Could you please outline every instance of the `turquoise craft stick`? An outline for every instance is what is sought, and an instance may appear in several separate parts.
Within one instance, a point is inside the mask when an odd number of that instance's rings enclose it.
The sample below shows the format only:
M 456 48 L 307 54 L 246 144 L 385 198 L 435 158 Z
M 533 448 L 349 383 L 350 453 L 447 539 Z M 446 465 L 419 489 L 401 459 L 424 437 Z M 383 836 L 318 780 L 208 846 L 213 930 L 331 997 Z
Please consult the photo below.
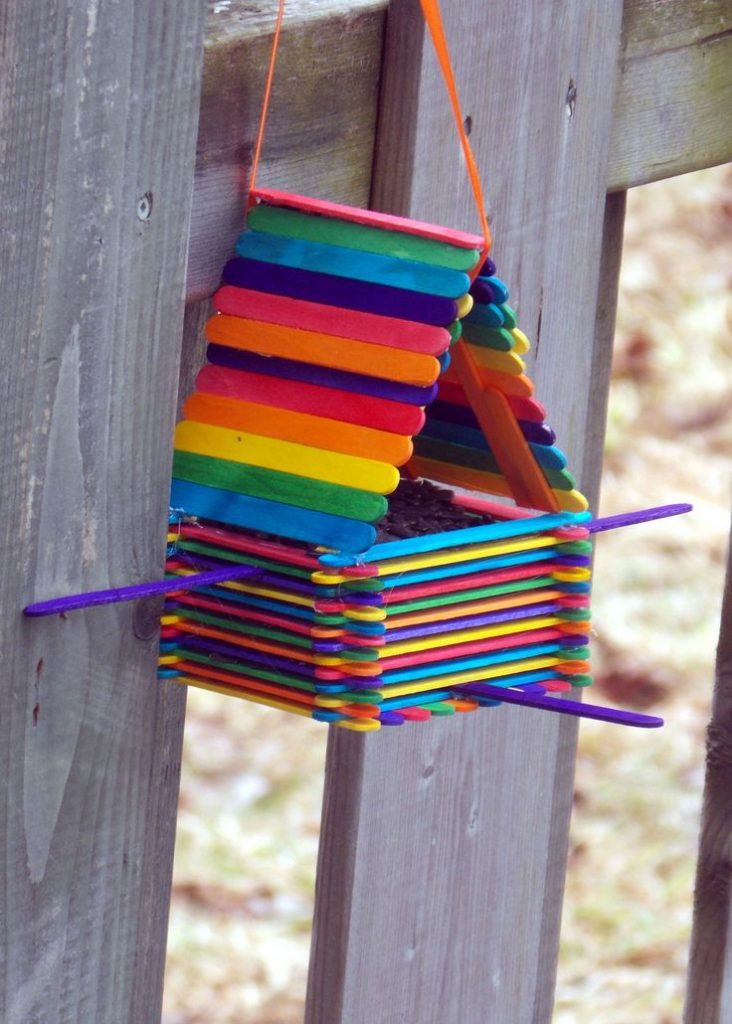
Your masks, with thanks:
M 376 536 L 375 528 L 367 524 L 330 514 L 301 509 L 264 499 L 254 498 L 206 486 L 174 479 L 171 490 L 171 503 L 173 507 L 185 509 L 186 514 L 255 530 L 265 529 L 270 533 L 293 539 L 340 549 L 364 551 L 372 546 Z
M 237 255 L 243 258 L 361 281 L 389 286 L 457 300 L 469 290 L 470 280 L 467 274 L 426 264 L 326 244 L 248 230 L 241 235 L 236 246 Z
M 382 561 L 386 559 L 456 547 L 531 535 L 568 526 L 583 525 L 591 519 L 591 512 L 576 513 L 568 512 L 553 513 L 452 531 L 442 532 L 415 538 L 376 544 L 363 554 L 342 552 L 320 555 L 321 564 L 331 566 L 344 566 Z

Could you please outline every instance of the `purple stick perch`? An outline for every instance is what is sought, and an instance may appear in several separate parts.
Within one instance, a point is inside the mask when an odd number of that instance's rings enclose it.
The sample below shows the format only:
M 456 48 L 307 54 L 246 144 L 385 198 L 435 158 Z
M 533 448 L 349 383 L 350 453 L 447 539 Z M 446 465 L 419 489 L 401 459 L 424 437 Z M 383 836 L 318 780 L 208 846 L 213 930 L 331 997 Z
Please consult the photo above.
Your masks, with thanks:
M 146 597 L 166 594 L 260 574 L 260 569 L 250 566 L 237 565 L 232 567 L 186 576 L 166 579 L 159 581 L 69 595 L 28 605 L 23 610 L 24 615 L 36 617 L 50 615 L 99 605 L 103 605 L 135 600 Z
M 483 683 L 463 685 L 454 689 L 459 694 L 514 704 L 576 717 L 641 728 L 657 728 L 664 724 L 662 718 L 559 698 L 530 694 L 513 689 L 506 689 Z

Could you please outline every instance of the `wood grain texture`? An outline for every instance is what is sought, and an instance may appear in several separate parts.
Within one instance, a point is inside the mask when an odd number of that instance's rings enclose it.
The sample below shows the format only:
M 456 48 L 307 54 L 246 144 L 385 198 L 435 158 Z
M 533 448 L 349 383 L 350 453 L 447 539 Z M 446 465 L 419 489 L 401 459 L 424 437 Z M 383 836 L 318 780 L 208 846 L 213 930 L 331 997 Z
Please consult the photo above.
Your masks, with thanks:
M 619 190 L 732 160 L 732 5 L 723 0 L 625 0 L 622 47 L 618 71 L 608 189 Z
M 75 591 L 159 578 L 162 568 L 198 98 L 202 20 L 197 0 L 130 0 L 117 4 L 9 0 L 0 7 L 0 33 L 5 47 L 0 79 L 0 213 L 0 306 L 4 314 L 0 458 L 1 640 L 4 662 L 0 690 L 0 812 L 4 823 L 0 899 L 0 1018 L 8 1024 L 63 1024 L 80 1021 L 151 1022 L 159 1020 L 178 778 L 184 695 L 154 684 L 159 604 L 124 605 L 40 620 L 24 620 L 20 610 L 27 602 Z
M 385 4 L 374 0 L 289 0 L 285 14 L 258 184 L 366 206 L 371 172 Z M 277 4 L 271 2 L 243 3 L 235 1 L 228 9 L 208 13 L 187 289 L 189 301 L 211 294 L 219 282 L 221 269 L 244 225 L 247 180 L 260 111 Z
M 340 734 L 330 737 L 307 1024 L 364 1024 L 375 1020 L 447 1024 L 545 1024 L 551 1018 L 576 735 L 574 726 L 521 709 L 503 707 L 466 718 L 387 733 L 376 741 Z M 622 4 L 508 2 L 486 5 L 475 1 L 443 8 L 461 96 L 489 200 L 499 276 L 509 284 L 522 327 L 534 342 L 533 370 L 560 444 L 592 500 L 596 497 L 610 343 L 607 333 L 595 334 L 601 266 L 612 96 L 620 38 Z M 429 45 L 425 46 L 417 5 L 409 0 L 395 0 L 390 8 L 373 201 L 379 207 L 471 229 L 477 222 L 446 100 Z
M 732 849 L 732 551 L 731 547 L 721 617 L 721 630 L 717 653 L 716 676 L 711 719 L 707 733 L 707 759 L 702 821 L 694 903 L 694 914 L 684 1024 L 721 1024 L 732 1019 Z

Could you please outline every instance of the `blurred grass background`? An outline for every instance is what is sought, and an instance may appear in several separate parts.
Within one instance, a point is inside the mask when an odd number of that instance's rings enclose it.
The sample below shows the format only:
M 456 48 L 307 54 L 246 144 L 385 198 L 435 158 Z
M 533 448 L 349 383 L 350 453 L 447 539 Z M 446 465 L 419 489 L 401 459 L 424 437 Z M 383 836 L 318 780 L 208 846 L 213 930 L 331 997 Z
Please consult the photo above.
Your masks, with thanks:
M 666 729 L 648 734 L 585 722 L 581 728 L 554 1024 L 677 1024 L 682 1008 L 704 767 L 704 734 L 709 712 L 729 521 L 732 437 L 732 309 L 729 298 L 732 167 L 712 169 L 633 190 L 629 198 L 600 514 L 686 500 L 696 507 L 690 516 L 599 536 L 595 567 L 593 658 L 596 682 L 592 699 L 663 714 Z M 326 731 L 321 725 L 191 689 L 189 696 L 164 1003 L 164 1024 L 298 1024 L 302 1021 L 319 824 Z

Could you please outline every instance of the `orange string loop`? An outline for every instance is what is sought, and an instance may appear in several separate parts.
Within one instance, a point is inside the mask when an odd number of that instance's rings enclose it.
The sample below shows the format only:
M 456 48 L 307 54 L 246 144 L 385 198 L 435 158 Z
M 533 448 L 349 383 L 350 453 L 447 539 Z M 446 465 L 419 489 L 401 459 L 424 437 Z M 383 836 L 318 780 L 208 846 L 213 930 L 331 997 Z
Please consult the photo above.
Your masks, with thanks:
M 439 0 L 420 0 L 421 9 L 433 43 L 445 84 L 453 113 L 458 135 L 466 163 L 467 171 L 477 208 L 484 240 L 485 254 L 491 249 L 491 239 L 478 169 L 465 129 L 439 5 Z M 285 0 L 279 0 L 278 10 L 267 77 L 251 169 L 248 206 L 252 204 L 252 195 L 255 189 L 270 99 L 285 4 Z

